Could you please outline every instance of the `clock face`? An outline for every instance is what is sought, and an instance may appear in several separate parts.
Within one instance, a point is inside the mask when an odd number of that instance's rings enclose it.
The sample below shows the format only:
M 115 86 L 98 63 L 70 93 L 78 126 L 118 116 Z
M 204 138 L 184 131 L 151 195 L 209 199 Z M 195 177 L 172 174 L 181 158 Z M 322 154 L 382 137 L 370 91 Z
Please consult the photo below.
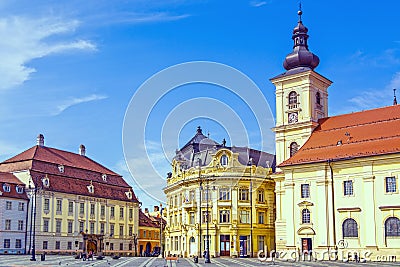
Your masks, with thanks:
M 296 113 L 289 113 L 288 118 L 289 123 L 296 123 L 298 120 L 298 114 Z

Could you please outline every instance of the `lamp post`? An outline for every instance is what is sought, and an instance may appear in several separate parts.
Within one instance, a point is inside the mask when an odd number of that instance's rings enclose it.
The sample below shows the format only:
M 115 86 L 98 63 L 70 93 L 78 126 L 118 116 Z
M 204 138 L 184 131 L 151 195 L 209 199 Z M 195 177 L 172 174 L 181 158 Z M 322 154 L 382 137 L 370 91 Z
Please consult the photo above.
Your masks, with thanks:
M 135 252 L 135 257 L 137 257 L 137 239 L 138 237 L 136 233 L 134 233 L 133 236 L 133 240 Z
M 163 237 L 162 239 L 163 233 L 163 220 L 162 216 L 163 212 L 162 204 L 160 202 L 160 254 L 163 259 L 162 243 Z
M 198 161 L 199 169 L 199 186 L 200 184 L 199 191 L 199 250 L 198 254 L 200 259 L 202 254 L 201 251 L 201 233 L 202 215 L 202 207 L 201 209 L 202 202 L 201 191 L 202 187 L 201 172 L 201 159 L 199 158 L 196 160 Z
M 31 204 L 33 205 L 31 209 L 35 209 L 33 211 L 33 233 L 32 248 L 31 253 L 32 257 L 31 257 L 30 261 L 36 261 L 35 248 L 36 229 L 36 218 L 37 194 L 37 190 L 40 189 L 36 187 L 32 188 L 31 181 L 29 181 L 29 188 L 31 191 L 32 196 L 34 197 L 34 202 Z M 31 232 L 32 230 L 32 215 L 31 217 Z M 32 232 L 31 235 L 32 237 Z
M 207 180 L 206 193 L 206 235 L 207 239 L 206 248 L 205 263 L 211 263 L 210 259 L 209 246 L 209 204 L 208 206 L 209 198 L 209 187 L 208 182 Z

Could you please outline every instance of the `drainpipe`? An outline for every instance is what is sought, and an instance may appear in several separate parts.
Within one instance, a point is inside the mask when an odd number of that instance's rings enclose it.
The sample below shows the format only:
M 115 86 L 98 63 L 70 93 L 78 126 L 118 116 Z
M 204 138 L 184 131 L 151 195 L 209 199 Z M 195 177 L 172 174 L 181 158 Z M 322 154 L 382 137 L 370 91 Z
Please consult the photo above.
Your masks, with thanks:
M 330 169 L 330 173 L 331 183 L 332 184 L 331 188 L 331 192 L 332 208 L 333 227 L 333 241 L 336 247 L 336 235 L 335 210 L 334 191 L 335 193 L 334 188 L 333 169 L 331 163 L 333 161 L 329 160 L 328 159 L 328 164 Z

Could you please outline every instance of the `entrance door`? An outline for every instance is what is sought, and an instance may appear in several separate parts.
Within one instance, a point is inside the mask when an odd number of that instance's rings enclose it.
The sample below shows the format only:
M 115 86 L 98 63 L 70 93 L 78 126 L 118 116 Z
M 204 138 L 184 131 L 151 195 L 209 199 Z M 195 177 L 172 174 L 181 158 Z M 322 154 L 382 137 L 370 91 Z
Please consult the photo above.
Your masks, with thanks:
M 220 256 L 230 256 L 230 235 L 220 235 Z
M 303 260 L 311 260 L 312 256 L 312 239 L 310 238 L 302 238 L 302 252 Z
M 197 256 L 198 254 L 197 249 L 197 245 L 195 241 L 195 238 L 193 237 L 192 236 L 189 240 L 189 254 L 195 256 L 195 255 Z
M 239 256 L 242 257 L 247 257 L 247 236 L 241 236 L 239 237 L 240 241 L 240 252 Z

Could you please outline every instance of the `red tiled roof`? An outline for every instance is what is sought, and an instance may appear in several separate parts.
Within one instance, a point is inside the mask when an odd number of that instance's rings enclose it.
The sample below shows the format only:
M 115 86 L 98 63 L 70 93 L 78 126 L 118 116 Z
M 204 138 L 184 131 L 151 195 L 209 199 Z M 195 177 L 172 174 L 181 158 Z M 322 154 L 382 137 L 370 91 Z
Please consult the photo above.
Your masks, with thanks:
M 133 191 L 131 186 L 127 184 L 123 177 L 89 158 L 81 155 L 53 148 L 41 146 L 35 146 L 1 163 L 0 164 L 0 171 L 5 171 L 10 172 L 30 169 L 30 173 L 36 186 L 42 186 L 42 178 L 47 176 L 51 184 L 47 190 L 102 198 L 113 199 L 130 202 L 139 202 Z M 87 186 L 89 186 L 91 181 L 94 187 L 94 193 L 89 193 Z M 132 191 L 132 197 L 130 200 L 124 192 Z M 58 165 L 64 165 L 64 172 L 59 172 Z M 102 179 L 102 174 L 107 174 L 106 181 Z
M 400 105 L 381 108 L 331 117 L 319 120 L 319 125 L 313 132 L 307 141 L 296 154 L 279 165 L 279 167 L 332 160 L 342 160 L 352 158 L 381 155 L 395 153 L 400 153 Z
M 160 227 L 156 224 L 147 216 L 140 210 L 139 211 L 139 228 L 140 226 L 145 227 L 149 227 L 158 228 Z
M 1 192 L 0 197 L 4 197 L 29 200 L 27 199 L 29 199 L 25 191 L 25 190 L 21 193 L 17 193 L 16 188 L 17 185 L 21 186 L 25 189 L 25 184 L 20 181 L 17 177 L 10 173 L 2 172 L 0 172 L 0 190 Z M 4 184 L 9 184 L 10 186 L 10 192 L 6 192 L 2 189 Z

